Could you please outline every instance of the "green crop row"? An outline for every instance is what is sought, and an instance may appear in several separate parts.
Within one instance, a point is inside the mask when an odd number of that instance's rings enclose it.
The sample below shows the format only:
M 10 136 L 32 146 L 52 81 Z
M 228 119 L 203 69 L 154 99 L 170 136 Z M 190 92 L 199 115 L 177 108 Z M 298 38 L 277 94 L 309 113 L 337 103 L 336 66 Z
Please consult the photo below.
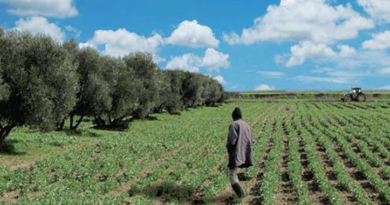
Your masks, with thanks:
M 365 193 L 363 188 L 357 184 L 350 178 L 346 172 L 346 168 L 342 161 L 341 157 L 337 155 L 335 151 L 333 142 L 328 139 L 322 132 L 317 129 L 310 123 L 305 123 L 304 128 L 308 131 L 314 136 L 316 137 L 315 141 L 316 140 L 320 146 L 324 147 L 326 151 L 326 156 L 329 160 L 333 167 L 333 173 L 335 174 L 336 178 L 341 185 L 347 190 L 352 193 L 357 200 L 360 204 L 372 204 L 372 202 L 365 197 Z M 315 118 L 315 120 L 311 122 L 319 124 L 318 122 Z
M 259 192 L 264 204 L 273 204 L 274 194 L 275 196 L 275 190 L 281 180 L 280 162 L 282 157 L 284 147 L 283 141 L 283 137 L 284 133 L 283 132 L 282 123 L 283 119 L 281 117 L 277 116 L 275 132 L 272 137 L 273 139 L 273 143 L 272 148 L 268 155 L 267 160 L 265 164 L 263 179 L 262 185 Z
M 325 135 L 331 138 L 334 142 L 338 144 L 338 145 L 346 155 L 351 162 L 355 165 L 360 172 L 362 172 L 372 186 L 389 201 L 390 199 L 390 189 L 386 182 L 383 181 L 376 173 L 369 163 L 362 159 L 359 155 L 355 153 L 350 144 L 345 138 L 345 133 L 337 127 L 329 126 L 326 128 L 320 126 L 319 124 L 314 125 L 317 129 L 322 130 Z
M 289 119 L 285 124 L 286 126 L 286 130 L 288 133 L 289 142 L 288 147 L 289 145 L 288 165 L 287 169 L 294 188 L 298 194 L 298 199 L 297 203 L 301 205 L 306 205 L 313 204 L 309 196 L 308 186 L 302 181 L 302 175 L 303 167 L 301 163 L 301 158 L 300 158 L 298 138 L 299 138 L 298 133 L 296 127 L 292 127 L 292 123 Z M 299 119 L 294 116 L 293 122 Z
M 321 189 L 325 194 L 332 204 L 342 204 L 340 197 L 337 194 L 337 190 L 330 184 L 324 171 L 323 166 L 319 160 L 319 156 L 318 156 L 315 143 L 312 138 L 310 133 L 306 130 L 304 129 L 300 129 L 301 133 L 302 140 L 304 144 L 305 150 L 307 154 L 307 157 L 310 162 L 308 166 L 311 171 L 313 172 L 314 176 L 315 179 Z M 304 124 L 309 123 L 306 121 L 301 122 Z

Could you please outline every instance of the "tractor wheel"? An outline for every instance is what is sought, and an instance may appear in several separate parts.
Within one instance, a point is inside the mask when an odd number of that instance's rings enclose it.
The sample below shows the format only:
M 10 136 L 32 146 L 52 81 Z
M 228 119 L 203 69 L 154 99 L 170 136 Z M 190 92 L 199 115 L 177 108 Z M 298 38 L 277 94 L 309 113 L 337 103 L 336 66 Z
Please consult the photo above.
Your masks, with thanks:
M 348 96 L 344 98 L 344 102 L 350 102 L 352 100 L 350 96 Z
M 357 101 L 359 102 L 363 102 L 367 99 L 366 98 L 364 94 L 359 94 L 357 98 Z

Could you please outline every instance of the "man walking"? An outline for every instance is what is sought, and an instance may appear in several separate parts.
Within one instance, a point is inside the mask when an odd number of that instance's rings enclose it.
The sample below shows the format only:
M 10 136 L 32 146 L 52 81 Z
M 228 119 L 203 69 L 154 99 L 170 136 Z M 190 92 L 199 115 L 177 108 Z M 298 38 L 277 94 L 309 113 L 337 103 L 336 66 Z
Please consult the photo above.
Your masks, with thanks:
M 242 114 L 240 108 L 236 107 L 232 113 L 232 117 L 234 121 L 229 128 L 229 132 L 226 145 L 229 156 L 229 160 L 228 167 L 226 168 L 230 183 L 233 189 L 238 196 L 240 198 L 244 197 L 244 192 L 238 181 L 237 172 L 237 168 L 247 168 L 253 165 L 252 158 L 252 147 L 254 142 L 253 140 L 251 128 L 249 126 L 246 122 L 242 120 Z

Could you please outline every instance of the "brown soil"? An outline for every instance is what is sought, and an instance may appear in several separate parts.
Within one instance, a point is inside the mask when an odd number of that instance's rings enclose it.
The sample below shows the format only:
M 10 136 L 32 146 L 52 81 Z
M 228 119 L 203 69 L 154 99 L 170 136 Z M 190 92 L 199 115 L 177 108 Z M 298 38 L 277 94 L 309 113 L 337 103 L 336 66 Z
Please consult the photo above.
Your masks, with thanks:
M 11 171 L 13 171 L 19 168 L 29 168 L 33 165 L 35 161 L 37 161 L 46 157 L 46 155 L 40 155 L 42 156 L 38 156 L 31 159 L 27 159 L 21 162 L 22 161 L 12 160 L 8 160 L 0 159 L 0 163 L 5 165 L 8 166 Z
M 0 197 L 0 202 L 6 202 L 8 201 L 14 203 L 17 201 L 19 194 L 19 190 L 14 190 L 16 191 L 12 191 L 4 194 L 3 197 Z
M 32 200 L 38 197 L 40 197 L 46 194 L 44 193 L 46 192 L 40 191 L 38 192 L 36 192 L 28 194 L 29 199 Z
M 145 155 L 145 156 L 136 160 L 135 163 L 139 164 L 148 159 L 149 157 L 149 155 Z

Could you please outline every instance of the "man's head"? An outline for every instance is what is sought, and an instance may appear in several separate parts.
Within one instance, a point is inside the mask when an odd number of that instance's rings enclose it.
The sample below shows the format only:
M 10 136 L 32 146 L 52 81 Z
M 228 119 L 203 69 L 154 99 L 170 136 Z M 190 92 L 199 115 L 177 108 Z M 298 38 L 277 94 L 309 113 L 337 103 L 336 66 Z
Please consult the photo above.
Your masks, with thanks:
M 235 121 L 242 118 L 242 113 L 239 107 L 236 107 L 232 113 L 232 117 L 234 121 Z

